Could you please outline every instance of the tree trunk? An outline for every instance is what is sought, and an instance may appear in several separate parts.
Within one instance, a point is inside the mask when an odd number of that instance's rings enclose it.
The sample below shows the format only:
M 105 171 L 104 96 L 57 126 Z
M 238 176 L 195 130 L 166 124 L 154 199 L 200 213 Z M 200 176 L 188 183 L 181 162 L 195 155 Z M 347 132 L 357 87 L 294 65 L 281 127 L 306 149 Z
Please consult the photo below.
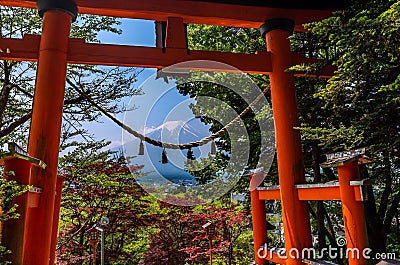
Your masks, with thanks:
M 375 253 L 384 251 L 385 247 L 384 241 L 382 237 L 383 236 L 382 231 L 383 231 L 382 226 L 383 224 L 377 213 L 377 208 L 372 186 L 367 186 L 367 194 L 368 200 L 364 202 L 364 210 L 367 229 L 369 246 L 373 251 Z M 369 174 L 365 165 L 360 166 L 360 171 L 361 179 L 369 178 Z
M 317 201 L 316 215 L 317 219 L 318 241 L 318 247 L 321 249 L 326 247 L 326 242 L 325 238 L 326 238 L 325 228 L 324 213 L 323 215 L 324 208 L 323 201 Z M 317 141 L 313 141 L 312 146 L 312 158 L 313 162 L 314 180 L 315 183 L 320 183 L 321 181 L 320 166 L 319 167 L 320 161 L 320 152 Z

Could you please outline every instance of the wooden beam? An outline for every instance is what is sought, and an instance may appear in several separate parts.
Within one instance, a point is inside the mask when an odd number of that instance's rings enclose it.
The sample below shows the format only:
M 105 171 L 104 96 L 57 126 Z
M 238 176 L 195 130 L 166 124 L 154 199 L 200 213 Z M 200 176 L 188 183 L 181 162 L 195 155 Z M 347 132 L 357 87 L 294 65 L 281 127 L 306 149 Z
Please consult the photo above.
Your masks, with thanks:
M 0 38 L 0 59 L 3 60 L 28 61 L 37 61 L 38 59 L 39 46 L 40 40 L 40 36 L 36 35 L 24 35 L 23 39 L 9 38 Z
M 279 185 L 273 185 L 275 186 L 264 187 L 260 187 L 256 189 L 259 191 L 259 199 L 262 200 L 281 200 L 280 187 Z
M 113 65 L 118 66 L 126 66 L 152 68 L 164 68 L 180 62 L 195 60 L 206 60 L 220 62 L 228 65 L 224 68 L 223 65 L 208 65 L 206 64 L 194 66 L 191 70 L 226 71 L 233 71 L 232 66 L 243 72 L 250 73 L 267 74 L 271 72 L 270 57 L 270 53 L 254 54 L 242 54 L 226 52 L 202 51 L 189 51 L 185 49 L 175 48 L 168 48 L 164 50 L 161 48 L 117 45 L 90 43 L 85 43 L 83 39 L 70 39 L 69 44 L 67 61 L 71 64 Z M 37 61 L 40 37 L 36 35 L 25 35 L 23 39 L 12 39 L 0 38 L 0 47 L 3 52 L 0 52 L 0 59 L 4 60 L 27 61 Z
M 296 185 L 296 189 L 298 193 L 299 200 L 308 200 L 306 201 L 315 200 L 336 200 L 340 201 L 341 199 L 340 187 L 338 181 L 333 183 L 309 184 L 304 184 Z M 363 193 L 364 185 L 368 185 L 361 182 L 355 182 L 350 184 L 354 192 L 354 201 L 364 201 L 367 199 Z
M 152 68 L 164 68 L 180 62 L 195 60 L 207 60 L 226 64 L 231 67 L 223 68 L 221 64 L 217 65 L 205 64 L 192 68 L 192 70 L 217 71 L 233 71 L 232 67 L 237 68 L 240 72 L 262 74 L 270 74 L 272 70 L 270 53 L 265 51 L 259 52 L 255 54 L 244 54 L 225 52 L 187 50 L 180 48 L 167 48 L 163 50 L 162 48 L 118 45 L 90 43 L 85 43 L 83 39 L 71 39 L 69 40 L 68 57 L 68 63 L 73 64 L 83 64 L 102 65 L 125 66 Z M 22 39 L 0 38 L 0 60 L 29 61 L 37 61 L 40 39 L 40 35 L 25 35 Z M 305 58 L 304 56 L 294 53 L 293 60 L 296 64 L 303 63 L 315 63 L 316 59 Z M 332 70 L 327 69 L 322 73 L 317 73 L 316 76 L 323 77 L 330 77 L 334 74 Z M 293 74 L 297 76 L 304 76 L 304 73 L 299 72 Z
M 325 201 L 326 200 L 341 200 L 339 187 L 338 183 L 335 183 L 331 185 L 323 184 L 312 184 L 296 185 L 296 187 L 298 194 L 299 199 L 304 201 L 321 200 Z
M 337 181 L 333 183 L 328 183 L 306 184 L 299 184 L 294 186 L 298 195 L 299 200 L 304 201 L 324 201 L 333 200 L 340 201 L 341 199 L 339 184 Z M 280 188 L 279 184 L 274 186 L 260 187 L 256 189 L 259 191 L 259 200 L 281 200 Z M 359 182 L 354 182 L 354 181 L 350 184 L 354 191 L 354 197 L 355 201 L 365 201 L 366 199 L 363 193 L 363 189 L 364 185 L 370 185 Z
M 80 14 L 93 14 L 107 16 L 163 21 L 167 21 L 167 17 L 182 17 L 185 24 L 206 24 L 237 27 L 254 28 L 258 28 L 265 20 L 273 18 L 288 18 L 294 20 L 296 25 L 296 30 L 303 31 L 302 24 L 309 22 L 318 21 L 331 15 L 332 12 L 328 10 L 319 10 L 301 9 L 303 10 L 252 6 L 245 6 L 229 4 L 184 0 L 148 0 L 144 1 L 126 0 L 76 0 Z M 36 8 L 36 0 L 0 0 L 0 5 L 30 8 Z
M 170 66 L 177 63 L 195 60 L 213 61 L 226 64 L 228 66 L 204 64 L 193 66 L 192 70 L 217 71 L 237 71 L 232 69 L 233 66 L 240 71 L 248 73 L 267 74 L 271 72 L 270 53 L 261 54 L 242 54 L 226 52 L 202 51 L 189 50 L 178 48 L 167 48 L 164 50 L 160 48 L 132 46 L 128 46 L 104 44 L 91 44 L 73 40 L 70 43 L 68 58 L 68 63 L 81 64 L 108 65 L 115 65 L 151 68 L 162 68 Z

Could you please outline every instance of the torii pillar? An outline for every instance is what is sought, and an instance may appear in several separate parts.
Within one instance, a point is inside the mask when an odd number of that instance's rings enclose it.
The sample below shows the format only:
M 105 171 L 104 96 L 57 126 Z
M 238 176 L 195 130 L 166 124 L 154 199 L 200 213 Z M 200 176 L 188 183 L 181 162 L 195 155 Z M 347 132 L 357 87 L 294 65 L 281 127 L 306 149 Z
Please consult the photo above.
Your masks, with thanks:
M 39 14 L 43 19 L 43 24 L 39 50 L 39 56 L 31 122 L 28 147 L 28 154 L 45 162 L 47 166 L 45 170 L 35 167 L 31 169 L 30 185 L 43 188 L 38 207 L 29 209 L 26 215 L 22 264 L 27 265 L 48 265 L 51 256 L 50 249 L 55 249 L 51 245 L 56 241 L 52 240 L 53 230 L 53 220 L 57 178 L 57 168 L 63 108 L 67 63 L 68 40 L 72 21 L 76 19 L 78 11 L 75 3 L 71 0 L 38 0 L 37 5 Z
M 362 201 L 355 200 L 355 190 L 351 185 L 351 181 L 360 180 L 360 175 L 358 162 L 356 159 L 355 161 L 351 161 L 342 165 L 338 166 L 338 177 L 340 186 L 340 190 L 345 233 L 346 237 L 346 250 L 354 250 L 358 252 L 348 252 L 348 261 L 349 265 L 367 265 L 368 261 L 365 256 L 365 254 L 370 254 L 364 251 L 368 250 L 368 237 L 364 211 L 364 206 Z
M 294 27 L 294 21 L 284 18 L 276 18 L 268 20 L 262 25 L 260 29 L 262 36 L 266 38 L 267 50 L 271 53 L 272 67 L 270 78 L 272 105 L 275 127 L 278 168 L 279 179 L 281 195 L 282 215 L 283 222 L 286 253 L 287 258 L 286 265 L 302 264 L 301 255 L 297 255 L 296 250 L 301 254 L 303 248 L 312 247 L 310 220 L 307 202 L 300 201 L 295 190 L 295 185 L 305 183 L 304 168 L 301 144 L 299 131 L 294 128 L 298 126 L 298 117 L 296 93 L 293 74 L 286 71 L 292 66 L 292 56 L 290 45 L 289 36 L 293 33 Z

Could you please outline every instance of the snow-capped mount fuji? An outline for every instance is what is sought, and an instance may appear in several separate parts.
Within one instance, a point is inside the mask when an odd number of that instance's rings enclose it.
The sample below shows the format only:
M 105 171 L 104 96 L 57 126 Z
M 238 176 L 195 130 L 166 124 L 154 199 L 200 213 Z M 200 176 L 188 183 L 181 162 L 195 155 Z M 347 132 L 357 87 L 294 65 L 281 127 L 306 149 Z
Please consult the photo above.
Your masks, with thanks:
M 124 147 L 129 149 L 128 156 L 136 156 L 131 160 L 136 164 L 144 165 L 144 172 L 149 172 L 148 176 L 143 179 L 143 181 L 155 181 L 158 175 L 176 183 L 195 183 L 194 177 L 187 172 L 183 170 L 186 159 L 187 150 L 166 150 L 168 161 L 166 164 L 161 163 L 162 148 L 144 142 L 145 148 L 145 156 L 137 156 L 137 147 L 139 142 L 137 139 Z M 193 119 L 186 122 L 181 120 L 173 121 L 168 121 L 158 126 L 151 127 L 147 127 L 141 132 L 145 135 L 153 139 L 169 143 L 182 144 L 200 140 L 210 134 L 209 130 L 209 126 L 204 125 L 199 119 Z M 201 152 L 199 148 L 193 148 L 194 156 L 197 158 L 201 156 Z
M 208 135 L 208 131 L 202 131 L 196 128 L 197 126 L 193 124 L 195 120 L 190 120 L 189 122 L 185 122 L 181 120 L 175 121 L 168 121 L 157 127 L 145 128 L 143 131 L 145 135 L 154 139 L 161 140 L 161 139 L 175 143 L 185 143 L 185 139 L 189 142 L 194 140 L 198 140 Z M 198 124 L 203 127 L 204 127 L 204 124 Z

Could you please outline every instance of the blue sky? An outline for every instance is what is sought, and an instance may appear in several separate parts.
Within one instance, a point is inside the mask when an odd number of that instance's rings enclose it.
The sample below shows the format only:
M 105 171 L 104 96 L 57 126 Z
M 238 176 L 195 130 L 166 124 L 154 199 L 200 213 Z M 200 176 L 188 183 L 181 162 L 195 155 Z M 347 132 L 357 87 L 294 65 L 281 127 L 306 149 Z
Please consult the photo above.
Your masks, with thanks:
M 177 144 L 181 144 L 199 140 L 211 134 L 208 130 L 210 126 L 202 124 L 193 114 L 188 105 L 195 103 L 194 99 L 179 94 L 173 81 L 164 82 L 163 78 L 155 78 L 156 69 L 146 69 L 139 75 L 135 88 L 143 88 L 143 95 L 138 95 L 131 98 L 126 98 L 124 103 L 130 107 L 134 105 L 137 109 L 116 117 L 135 130 L 141 132 L 154 139 Z M 110 149 L 118 148 L 124 150 L 124 154 L 130 164 L 144 166 L 141 172 L 147 174 L 140 180 L 151 188 L 166 184 L 165 180 L 170 180 L 164 188 L 167 193 L 172 180 L 177 184 L 193 184 L 193 182 L 187 183 L 181 181 L 193 180 L 192 176 L 183 170 L 186 162 L 187 150 L 167 150 L 168 163 L 162 163 L 161 159 L 162 149 L 146 143 L 144 155 L 138 155 L 140 140 L 127 133 L 123 134 L 122 129 L 106 118 L 101 118 L 102 123 L 86 123 L 85 128 L 98 140 L 104 139 L 111 142 Z M 99 37 L 101 43 L 155 47 L 155 27 L 153 21 L 122 19 L 122 34 L 101 33 Z M 219 192 L 227 191 L 236 183 L 238 174 L 233 178 L 228 180 L 226 175 L 223 171 L 218 182 L 218 194 L 213 194 L 220 196 Z M 227 169 L 239 171 L 247 160 L 240 157 L 248 155 L 241 145 L 235 155 L 238 163 L 234 163 Z M 196 159 L 208 156 L 211 149 L 211 142 L 200 147 L 192 148 Z M 228 122 L 237 115 L 232 111 L 217 114 L 223 123 Z M 199 192 L 210 190 L 208 185 L 203 186 L 199 185 Z M 204 101 L 204 104 L 222 104 L 218 101 Z M 245 141 L 237 141 L 238 143 L 243 142 L 245 146 Z M 245 152 L 239 153 L 242 148 Z M 243 129 L 245 126 L 237 126 Z
M 135 105 L 138 109 L 129 113 L 131 119 L 135 119 L 131 123 L 137 126 L 130 126 L 137 130 L 141 130 L 143 126 L 150 127 L 157 127 L 165 122 L 165 115 L 158 115 L 158 113 L 168 113 L 177 105 L 182 104 L 181 109 L 186 107 L 186 111 L 182 111 L 182 117 L 177 117 L 173 115 L 169 119 L 178 119 L 187 120 L 188 104 L 193 101 L 186 97 L 179 94 L 177 90 L 172 88 L 174 83 L 166 84 L 160 79 L 156 80 L 163 83 L 158 85 L 161 91 L 152 88 L 154 80 L 146 80 L 155 74 L 156 69 L 146 69 L 140 74 L 134 87 L 139 87 L 145 84 L 144 89 L 145 94 L 142 96 L 137 96 L 125 99 L 124 103 Z M 155 47 L 155 30 L 154 21 L 131 19 L 121 19 L 122 24 L 118 27 L 123 30 L 121 35 L 105 32 L 101 32 L 98 37 L 102 43 L 112 44 L 127 45 L 144 46 Z M 97 140 L 104 139 L 112 142 L 110 148 L 122 145 L 122 129 L 106 118 L 101 118 L 101 123 L 88 123 L 84 125 Z M 149 105 L 153 105 L 148 120 L 147 115 L 143 116 L 144 109 L 148 109 Z M 125 118 L 121 113 L 118 117 L 121 121 Z M 202 129 L 207 129 L 210 127 L 206 126 Z M 157 99 L 156 105 L 153 103 Z
M 176 143 L 184 143 L 200 139 L 209 135 L 208 126 L 204 125 L 194 116 L 189 108 L 189 103 L 194 103 L 194 99 L 179 94 L 173 81 L 165 82 L 163 78 L 155 79 L 156 69 L 143 69 L 134 87 L 143 89 L 143 94 L 124 99 L 124 103 L 130 108 L 134 106 L 135 110 L 117 115 L 118 119 L 122 121 L 133 129 L 142 133 L 147 129 L 146 135 L 159 140 Z M 136 156 L 138 152 L 139 140 L 127 133 L 123 134 L 122 129 L 103 116 L 100 123 L 93 122 L 85 124 L 85 128 L 98 140 L 104 139 L 111 142 L 109 148 L 121 148 L 124 143 L 127 157 L 136 157 L 129 163 L 144 165 L 143 172 L 149 173 L 148 177 L 153 181 L 162 182 L 161 176 L 164 177 L 188 179 L 192 178 L 189 174 L 182 171 L 186 157 L 186 150 L 183 154 L 180 150 L 167 150 L 169 164 L 162 164 L 157 161 L 161 158 L 161 148 L 145 145 L 145 156 Z M 154 21 L 150 21 L 127 19 L 121 19 L 122 24 L 118 27 L 124 32 L 120 35 L 104 32 L 99 33 L 99 38 L 102 43 L 112 44 L 155 47 L 155 32 Z M 174 137 L 166 139 L 160 138 L 158 127 L 167 128 L 171 125 L 183 123 L 187 123 L 196 136 L 184 136 L 181 140 L 181 126 L 176 127 L 179 131 L 179 139 Z M 210 149 L 209 144 L 203 147 L 194 149 L 195 157 L 207 156 Z M 164 130 L 168 134 L 170 128 Z
M 114 33 L 104 32 L 100 32 L 99 38 L 102 43 L 111 44 L 143 46 L 155 47 L 155 32 L 154 21 L 131 19 L 119 19 L 123 23 L 118 28 L 122 29 L 122 34 L 119 35 Z M 110 147 L 114 147 L 122 144 L 122 134 L 121 129 L 108 119 L 106 118 L 101 118 L 101 124 L 97 123 L 89 123 L 86 125 L 89 132 L 93 134 L 96 139 L 105 139 L 112 142 Z M 138 82 L 134 85 L 137 87 L 155 73 L 156 69 L 145 69 L 138 78 Z M 121 120 L 124 118 L 122 114 L 117 117 Z M 126 99 L 124 103 L 128 104 L 130 99 Z
M 122 25 L 118 26 L 124 32 L 120 35 L 114 34 L 115 33 L 102 32 L 98 35 L 103 44 L 104 43 L 114 44 L 129 45 L 146 46 L 155 47 L 155 30 L 154 21 L 145 20 L 129 19 L 121 19 Z

